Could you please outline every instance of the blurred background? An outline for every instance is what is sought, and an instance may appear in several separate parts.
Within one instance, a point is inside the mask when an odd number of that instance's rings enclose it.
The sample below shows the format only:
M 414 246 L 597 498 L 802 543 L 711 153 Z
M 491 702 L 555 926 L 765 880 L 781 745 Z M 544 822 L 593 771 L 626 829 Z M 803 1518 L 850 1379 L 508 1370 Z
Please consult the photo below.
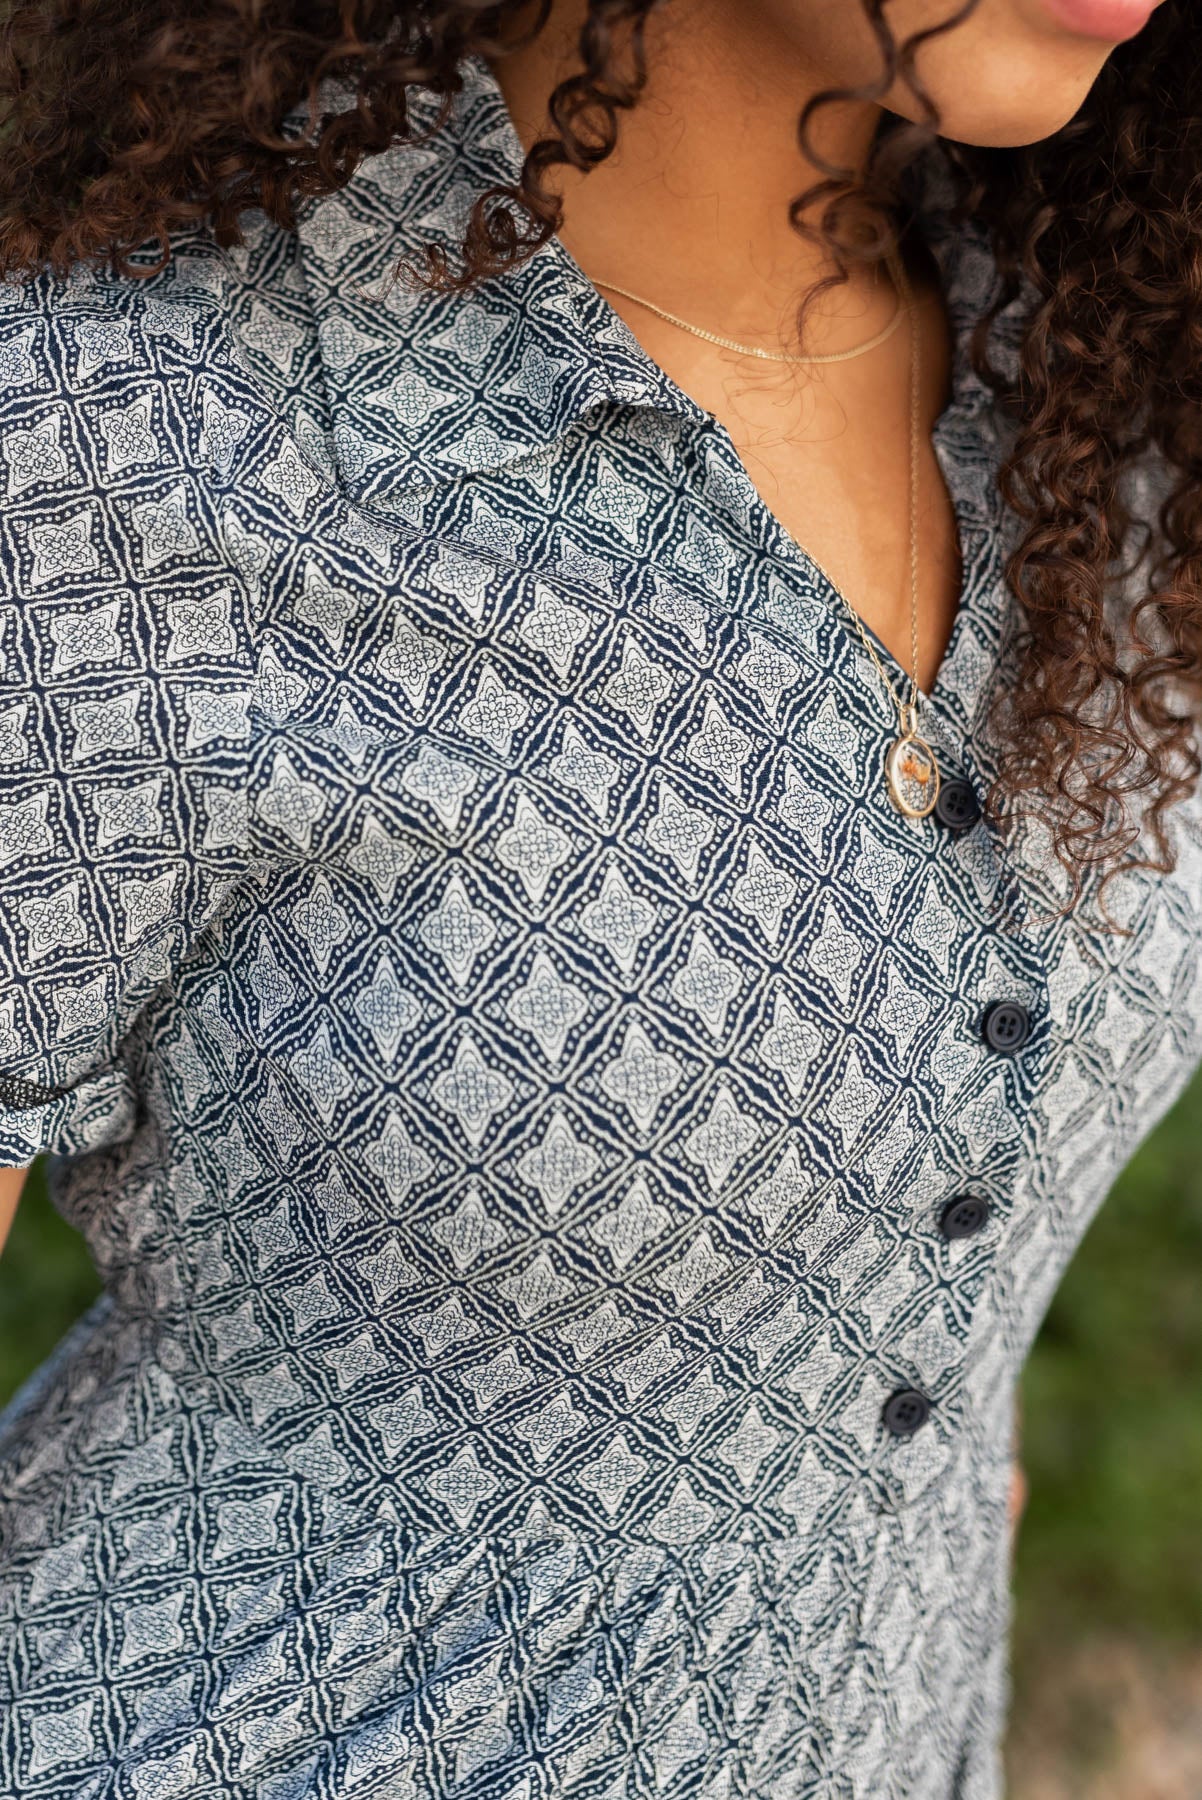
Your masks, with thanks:
M 1051 1308 L 1027 1368 L 1023 1391 L 1023 1442 L 1031 1494 L 1018 1541 L 1008 1800 L 1202 1800 L 1202 1076 L 1130 1163 L 1088 1234 Z M 0 1405 L 97 1291 L 82 1242 L 50 1208 L 40 1175 L 28 1187 L 0 1265 Z

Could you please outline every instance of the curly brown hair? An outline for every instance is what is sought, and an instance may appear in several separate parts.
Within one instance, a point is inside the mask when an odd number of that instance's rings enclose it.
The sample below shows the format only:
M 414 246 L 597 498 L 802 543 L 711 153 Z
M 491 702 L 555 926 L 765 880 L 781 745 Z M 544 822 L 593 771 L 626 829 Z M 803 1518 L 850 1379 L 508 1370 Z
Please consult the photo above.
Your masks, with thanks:
M 1202 686 L 1202 42 L 1184 0 L 1165 0 L 1145 31 L 1113 54 L 1079 114 L 1053 137 L 1026 149 L 980 150 L 940 141 L 964 210 L 989 231 L 1004 281 L 999 298 L 972 334 L 972 360 L 1014 425 L 999 484 L 1021 527 L 1006 570 L 1021 607 L 1020 675 L 1004 706 L 1004 759 L 985 805 L 998 822 L 1033 813 L 1045 822 L 1077 898 L 1086 870 L 1174 866 L 1166 812 L 1195 787 L 1200 767 L 1196 730 Z M 363 158 L 414 137 L 407 97 L 415 84 L 452 101 L 467 56 L 498 57 L 521 35 L 546 26 L 551 0 L 40 0 L 10 0 L 0 32 L 5 157 L 0 180 L 0 273 L 10 276 L 98 261 L 130 274 L 129 252 L 156 242 L 167 257 L 173 233 L 202 220 L 222 244 L 239 242 L 239 215 L 252 206 L 291 229 L 298 201 L 343 187 Z M 456 262 L 434 256 L 414 278 L 459 291 L 530 256 L 561 223 L 553 171 L 562 163 L 589 170 L 613 151 L 623 112 L 636 105 L 646 80 L 644 24 L 667 0 L 589 0 L 576 70 L 548 98 L 552 131 L 529 151 L 518 185 L 478 197 Z M 885 119 L 866 172 L 816 167 L 816 181 L 793 204 L 795 228 L 825 235 L 841 278 L 853 256 L 878 253 L 843 228 L 852 201 L 867 197 L 897 225 L 901 172 L 937 135 L 937 118 L 914 65 L 924 34 L 899 44 L 886 19 L 887 0 L 861 0 L 880 48 L 880 76 L 855 96 L 879 100 L 899 78 L 915 97 L 922 124 Z M 999 311 L 1026 295 L 1016 353 L 999 364 L 990 341 Z M 318 87 L 329 77 L 350 86 L 350 105 L 324 112 Z M 1153 465 L 1164 475 L 1154 499 L 1138 498 L 1139 472 Z M 811 101 L 798 124 L 807 151 L 814 110 L 843 96 L 832 92 Z M 1134 574 L 1138 595 L 1117 614 L 1107 597 Z M 936 30 L 954 29 L 980 1 L 963 0 Z M 288 124 L 308 104 L 308 126 Z

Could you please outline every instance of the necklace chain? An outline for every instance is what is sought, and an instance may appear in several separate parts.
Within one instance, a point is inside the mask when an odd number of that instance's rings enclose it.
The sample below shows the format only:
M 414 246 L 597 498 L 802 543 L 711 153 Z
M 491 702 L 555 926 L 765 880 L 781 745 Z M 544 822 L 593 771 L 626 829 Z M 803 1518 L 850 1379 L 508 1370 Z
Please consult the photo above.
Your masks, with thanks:
M 896 708 L 903 732 L 914 730 L 919 692 L 918 675 L 918 478 L 920 435 L 920 342 L 912 292 L 900 255 L 891 250 L 886 260 L 899 297 L 897 307 L 887 326 L 863 343 L 847 351 L 808 356 L 774 353 L 758 347 L 745 345 L 687 322 L 649 300 L 611 282 L 595 281 L 596 286 L 623 296 L 692 335 L 745 356 L 787 363 L 831 363 L 851 360 L 880 345 L 893 334 L 904 315 L 910 320 L 909 462 L 909 559 L 912 673 L 910 699 L 903 701 L 889 678 L 855 608 L 848 605 L 849 613 Z
M 900 257 L 890 256 L 890 267 L 901 297 L 900 306 L 908 314 L 910 331 L 909 408 L 909 570 L 912 673 L 909 700 L 903 702 L 888 676 L 855 608 L 848 606 L 851 616 L 879 674 L 897 709 L 903 731 L 914 731 L 918 697 L 920 693 L 918 678 L 918 524 L 921 381 L 921 352 L 918 326 L 912 293 Z
M 614 283 L 594 279 L 595 286 L 619 295 L 650 311 L 674 326 L 698 338 L 746 357 L 794 365 L 814 365 L 839 363 L 852 360 L 874 349 L 889 339 L 898 327 L 906 309 L 904 298 L 899 288 L 898 303 L 891 318 L 883 328 L 862 343 L 844 351 L 803 355 L 770 351 L 764 348 L 745 344 L 693 324 L 666 310 L 650 300 Z M 890 267 L 895 276 L 894 260 L 891 256 Z
M 879 345 L 891 336 L 904 314 L 908 319 L 910 336 L 909 379 L 909 575 L 912 673 L 908 698 L 903 700 L 889 677 L 856 608 L 843 601 L 898 715 L 900 734 L 886 760 L 887 784 L 896 804 L 912 816 L 921 817 L 931 810 L 939 789 L 939 767 L 929 745 L 919 736 L 917 709 L 921 691 L 918 680 L 918 538 L 921 381 L 921 344 L 913 293 L 899 253 L 892 249 L 886 258 L 898 295 L 898 305 L 890 322 L 872 338 L 848 351 L 805 357 L 784 355 L 745 345 L 693 325 L 636 294 L 611 283 L 596 281 L 595 285 L 625 297 L 694 336 L 745 356 L 787 363 L 827 363 L 847 361 Z M 921 804 L 903 794 L 900 776 L 917 781 L 922 791 Z
M 937 757 L 918 731 L 917 707 L 920 691 L 918 679 L 918 534 L 919 462 L 921 438 L 921 349 L 918 318 L 911 288 L 899 257 L 890 261 L 909 320 L 910 338 L 909 453 L 909 568 L 912 671 L 908 701 L 901 701 L 856 610 L 848 604 L 848 609 L 881 679 L 893 699 L 899 716 L 900 735 L 886 755 L 886 785 L 895 805 L 912 818 L 923 818 L 934 809 L 941 788 Z

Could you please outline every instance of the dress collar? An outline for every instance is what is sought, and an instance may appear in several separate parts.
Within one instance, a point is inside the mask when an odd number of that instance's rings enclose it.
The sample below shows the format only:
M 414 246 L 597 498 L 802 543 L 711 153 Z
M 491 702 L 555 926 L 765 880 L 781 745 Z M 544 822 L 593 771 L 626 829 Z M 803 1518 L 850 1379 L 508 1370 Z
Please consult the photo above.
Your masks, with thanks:
M 417 292 L 391 277 L 398 262 L 433 243 L 454 256 L 471 203 L 485 188 L 517 182 L 524 156 L 498 84 L 483 62 L 472 60 L 448 118 L 424 143 L 398 146 L 365 161 L 345 189 L 308 207 L 298 225 L 302 264 L 317 327 L 338 472 L 355 500 L 384 505 L 407 490 L 433 488 L 534 456 L 558 440 L 595 407 L 616 404 L 646 406 L 700 419 L 705 413 L 661 371 L 555 237 L 526 263 L 460 297 Z M 418 129 L 437 124 L 434 97 L 418 93 L 412 109 Z
M 480 59 L 470 59 L 446 121 L 439 125 L 437 97 L 418 90 L 411 109 L 418 140 L 366 159 L 344 189 L 305 207 L 298 224 L 302 267 L 317 328 L 338 476 L 354 501 L 405 511 L 405 495 L 493 472 L 546 451 L 595 408 L 609 405 L 642 406 L 701 422 L 709 416 L 661 370 L 555 237 L 523 265 L 460 296 L 414 292 L 392 274 L 400 261 L 432 243 L 455 255 L 469 208 L 484 189 L 518 181 L 524 153 L 496 79 Z M 915 171 L 924 233 L 939 265 L 953 328 L 952 396 L 946 421 L 975 419 L 993 399 L 968 364 L 967 337 L 997 274 L 980 228 L 954 221 L 949 192 L 931 152 Z

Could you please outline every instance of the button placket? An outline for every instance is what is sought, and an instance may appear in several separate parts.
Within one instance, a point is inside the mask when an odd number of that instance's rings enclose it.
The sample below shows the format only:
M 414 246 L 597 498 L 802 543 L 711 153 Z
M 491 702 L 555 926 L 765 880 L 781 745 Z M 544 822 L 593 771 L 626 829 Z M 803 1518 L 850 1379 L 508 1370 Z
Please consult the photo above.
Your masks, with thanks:
M 1036 1030 L 1036 1020 L 1029 1005 L 1017 999 L 997 998 L 986 1003 L 981 1009 L 977 1028 L 989 1051 L 1010 1060 L 1036 1036 L 1036 1049 L 1042 1052 L 1044 1032 Z M 894 1455 L 913 1440 L 926 1437 L 937 1415 L 940 1399 L 916 1387 L 899 1387 L 881 1406 L 880 1421 L 887 1441 L 894 1445 Z M 932 818 L 942 829 L 948 852 L 984 817 L 975 782 L 957 774 L 947 776 L 941 784 L 942 809 L 937 805 Z M 996 1206 L 981 1194 L 955 1191 L 936 1212 L 930 1224 L 947 1244 L 978 1236 L 995 1217 Z M 1022 922 L 1027 910 L 1024 896 L 991 831 L 987 839 L 998 868 L 999 894 L 1003 914 Z M 969 743 L 956 741 L 957 762 L 972 767 L 974 759 Z M 1030 1068 L 1017 1078 L 1022 1091 L 1038 1078 L 1040 1068 Z M 945 1416 L 941 1439 L 953 1420 Z M 980 921 L 987 934 L 991 921 L 987 918 Z M 1024 989 L 1028 984 L 1020 973 L 1016 978 Z M 1035 1060 L 1042 1067 L 1042 1053 Z

